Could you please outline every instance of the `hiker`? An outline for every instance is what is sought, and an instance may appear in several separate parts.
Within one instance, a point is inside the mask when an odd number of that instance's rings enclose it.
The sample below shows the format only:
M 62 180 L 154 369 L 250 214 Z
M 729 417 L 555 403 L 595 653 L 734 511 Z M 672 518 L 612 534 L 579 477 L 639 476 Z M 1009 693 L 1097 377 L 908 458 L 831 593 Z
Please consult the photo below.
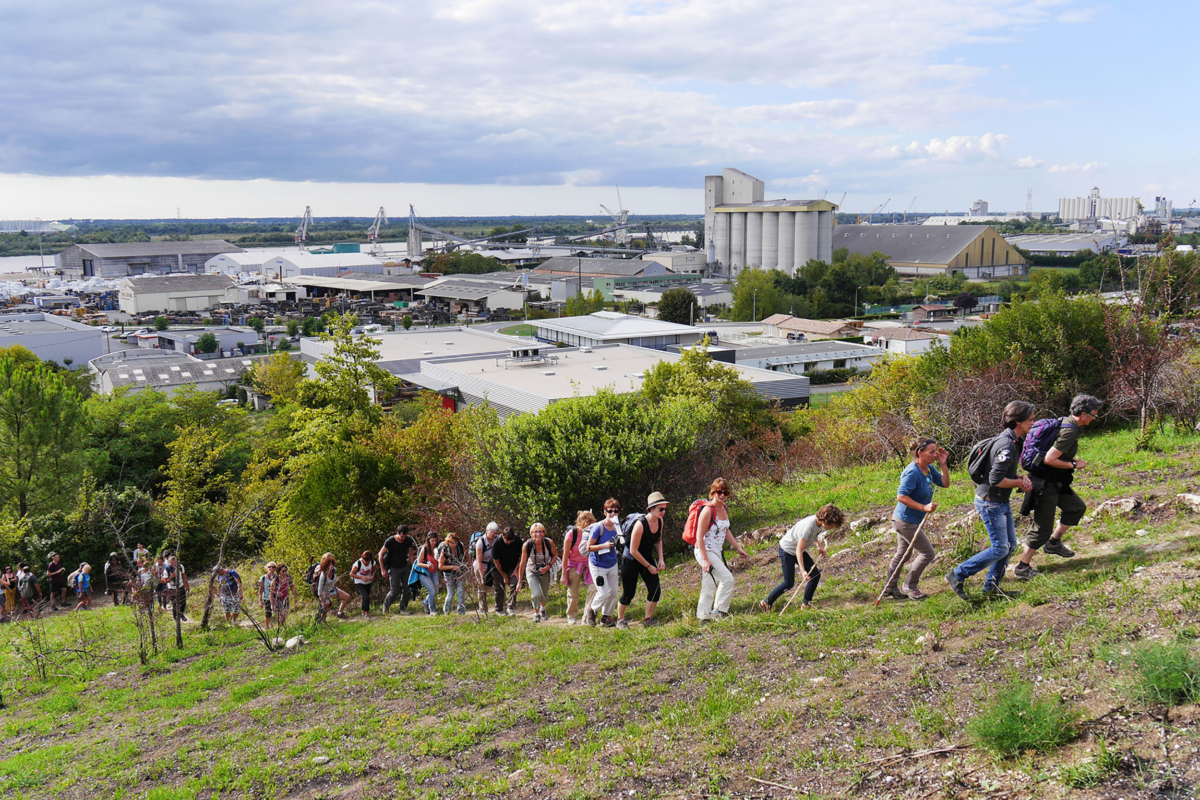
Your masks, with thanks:
M 139 565 L 148 561 L 150 556 L 149 552 L 142 543 L 138 543 L 133 553 L 133 562 L 135 565 Z
M 917 587 L 921 576 L 936 554 L 927 534 L 918 531 L 926 515 L 934 511 L 938 505 L 933 500 L 935 485 L 945 488 L 950 486 L 950 471 L 947 463 L 948 451 L 937 444 L 934 439 L 922 438 L 911 443 L 912 460 L 902 472 L 897 492 L 897 503 L 892 514 L 892 526 L 897 538 L 897 550 L 889 564 L 883 596 L 899 600 L 924 600 L 928 596 Z M 903 588 L 899 586 L 900 571 L 910 551 L 916 553 Z
M 151 569 L 155 584 L 155 596 L 161 609 L 165 609 L 167 604 L 167 591 L 165 572 L 166 564 L 165 557 L 161 554 L 156 557 Z
M 1030 478 L 1017 476 L 1022 441 L 1033 424 L 1034 405 L 1024 401 L 1012 401 L 1005 408 L 1002 415 L 1003 431 L 989 441 L 978 443 L 974 449 L 968 467 L 976 484 L 974 506 L 988 532 L 990 546 L 957 566 L 945 576 L 952 590 L 963 600 L 969 600 L 965 590 L 965 580 L 984 569 L 988 569 L 983 588 L 986 595 L 996 596 L 1001 594 L 1000 585 L 1004 577 L 1009 558 L 1016 546 L 1015 523 L 1010 501 L 1013 488 L 1028 492 L 1033 488 Z M 978 469 L 971 465 L 978 453 L 980 459 Z
M 436 600 L 439 584 L 439 558 L 437 551 L 439 544 L 439 539 L 436 533 L 428 532 L 425 538 L 425 542 L 418 551 L 413 569 L 426 593 L 426 597 L 421 601 L 428 615 L 433 616 L 438 614 Z
M 442 612 L 449 615 L 452 603 L 456 603 L 458 615 L 465 615 L 465 586 L 468 576 L 467 549 L 454 532 L 448 533 L 436 550 L 439 578 L 446 587 L 446 594 Z
M 393 601 L 398 602 L 400 612 L 406 614 L 411 597 L 408 583 L 409 579 L 411 551 L 415 548 L 415 543 L 408 533 L 408 526 L 402 524 L 397 526 L 394 535 L 387 537 L 378 554 L 378 564 L 387 572 L 389 583 L 389 590 L 383 601 L 382 612 L 387 614 Z
M 336 586 L 336 558 L 330 553 L 325 552 L 316 571 L 317 577 L 317 594 L 319 602 L 319 619 L 323 620 L 334 599 L 338 600 L 340 604 L 336 614 L 339 619 L 346 619 L 345 608 L 350 599 L 350 594 Z
M 272 597 L 274 584 L 277 579 L 277 564 L 272 561 L 265 565 L 264 572 L 257 580 L 258 597 L 264 612 L 264 617 L 267 624 L 271 622 L 273 615 L 273 604 Z
M 55 610 L 58 606 L 67 607 L 68 576 L 60 554 L 53 553 L 45 574 L 49 581 L 51 608 Z
M 227 623 L 235 624 L 240 610 L 242 598 L 242 582 L 239 574 L 233 569 L 222 567 L 216 568 L 218 588 L 218 594 Z
M 523 542 L 511 526 L 505 526 L 493 547 L 493 586 L 496 595 L 497 613 L 514 617 L 517 596 L 518 572 L 521 560 Z M 506 589 L 508 593 L 506 605 L 505 597 Z
M 350 576 L 355 589 L 359 595 L 361 600 L 362 618 L 369 619 L 371 589 L 376 575 L 377 563 L 374 554 L 369 551 L 364 551 L 359 559 L 355 561 L 351 568 Z
M 296 595 L 296 590 L 288 569 L 287 565 L 281 563 L 276 565 L 276 577 L 271 589 L 271 600 L 275 623 L 281 627 L 285 626 L 290 609 L 292 600 Z
M 1037 550 L 1064 558 L 1072 558 L 1076 553 L 1061 540 L 1070 528 L 1078 524 L 1086 512 L 1087 505 L 1072 488 L 1075 471 L 1086 468 L 1087 462 L 1077 457 L 1079 431 L 1097 418 L 1102 401 L 1092 395 L 1080 394 L 1071 400 L 1069 416 L 1060 419 L 1040 420 L 1033 425 L 1022 452 L 1022 465 L 1027 468 L 1034 490 L 1027 494 L 1021 509 L 1022 516 L 1032 512 L 1033 526 L 1027 537 L 1025 549 L 1014 569 L 1014 577 L 1025 581 L 1041 573 L 1032 567 L 1032 559 Z M 1056 528 L 1054 522 L 1056 509 L 1061 509 L 1061 517 Z
M 17 588 L 21 599 L 22 613 L 37 613 L 37 607 L 43 597 L 38 580 L 31 566 L 27 564 L 20 564 L 17 573 Z
M 5 618 L 16 613 L 16 596 L 17 592 L 16 581 L 16 576 L 11 565 L 6 565 L 0 573 L 0 618 Z
M 585 531 L 596 522 L 590 511 L 580 511 L 577 515 L 576 523 L 565 530 L 563 543 L 564 559 L 561 582 L 567 589 L 567 604 L 566 613 L 568 625 L 576 625 L 579 621 L 581 589 L 584 596 L 582 603 L 585 609 L 591 602 L 595 589 L 590 573 Z
M 187 578 L 186 571 L 175 555 L 170 555 L 164 568 L 166 595 L 179 615 L 180 620 L 184 622 L 188 621 L 186 614 L 187 597 L 190 586 Z M 240 590 L 240 576 L 238 580 Z
M 74 610 L 78 611 L 82 609 L 90 610 L 91 604 L 91 573 L 92 569 L 90 565 L 85 563 L 81 568 L 79 574 L 76 579 L 75 589 L 78 602 Z
M 659 491 L 648 496 L 645 516 L 639 515 L 631 525 L 627 523 L 626 527 L 629 531 L 627 547 L 620 562 L 620 574 L 623 590 L 618 602 L 617 615 L 617 628 L 628 629 L 627 610 L 635 595 L 639 578 L 645 583 L 647 595 L 643 626 L 647 628 L 658 625 L 654 615 L 661 593 L 659 573 L 666 569 L 662 546 L 663 521 L 669 503 Z
M 803 569 L 801 577 L 804 593 L 800 609 L 810 609 L 822 572 L 806 548 L 815 541 L 821 557 L 827 557 L 826 533 L 838 529 L 844 522 L 844 513 L 834 504 L 825 504 L 813 515 L 800 519 L 781 537 L 779 544 L 779 555 L 782 572 L 782 580 L 759 605 L 761 611 L 769 612 L 775 601 L 795 585 L 797 565 Z
M 546 529 L 542 523 L 536 522 L 530 527 L 530 538 L 523 543 L 521 560 L 517 570 L 518 580 L 516 592 L 519 592 L 523 581 L 528 583 L 531 591 L 531 602 L 534 612 L 534 623 L 547 620 L 546 609 L 553 570 L 558 561 L 557 551 L 553 542 L 546 538 Z
M 733 547 L 743 558 L 747 556 L 746 551 L 732 534 L 728 516 L 727 499 L 731 493 L 728 482 L 723 478 L 717 478 L 711 483 L 708 502 L 700 509 L 696 530 L 701 533 L 699 545 L 694 550 L 695 557 L 702 570 L 700 594 L 697 607 L 697 618 L 702 624 L 720 620 L 728 615 L 735 584 L 733 575 L 725 562 L 723 550 L 726 543 Z
M 619 580 L 617 538 L 620 528 L 620 502 L 610 497 L 604 504 L 604 517 L 585 531 L 586 548 L 589 553 L 589 568 L 596 591 L 585 611 L 585 623 L 594 627 L 597 623 L 597 616 L 604 627 L 615 627 L 617 621 L 613 615 L 616 606 Z
M 104 575 L 106 587 L 106 593 L 112 597 L 114 606 L 121 604 L 122 596 L 128 601 L 128 590 L 129 576 L 120 562 L 117 552 L 112 552 L 104 566 Z
M 493 587 L 496 592 L 496 612 L 503 615 L 505 598 L 502 583 L 497 581 L 497 574 L 494 570 L 494 551 L 496 543 L 500 540 L 498 523 L 489 522 L 483 536 L 479 537 L 475 543 L 474 561 L 476 576 L 481 585 L 479 593 L 479 612 L 486 614 L 488 610 L 487 605 L 486 587 Z

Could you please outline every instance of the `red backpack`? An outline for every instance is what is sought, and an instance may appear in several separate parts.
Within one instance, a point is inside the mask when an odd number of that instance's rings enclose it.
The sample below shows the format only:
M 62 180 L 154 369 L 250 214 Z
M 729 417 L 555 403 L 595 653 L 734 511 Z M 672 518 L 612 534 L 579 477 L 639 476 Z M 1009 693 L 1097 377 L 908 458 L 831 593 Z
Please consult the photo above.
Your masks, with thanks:
M 684 543 L 694 547 L 697 543 L 698 538 L 701 534 L 698 530 L 698 523 L 700 514 L 703 508 L 710 508 L 714 505 L 711 501 L 704 499 L 699 499 L 692 502 L 689 507 L 687 519 L 682 535 L 682 539 Z

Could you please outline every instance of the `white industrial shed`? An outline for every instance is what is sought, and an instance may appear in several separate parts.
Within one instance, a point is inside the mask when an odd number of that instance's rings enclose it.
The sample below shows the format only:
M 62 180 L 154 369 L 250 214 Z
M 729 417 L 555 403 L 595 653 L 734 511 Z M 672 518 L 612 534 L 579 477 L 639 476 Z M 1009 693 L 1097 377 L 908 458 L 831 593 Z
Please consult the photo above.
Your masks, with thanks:
M 623 344 L 658 350 L 663 350 L 672 345 L 687 346 L 699 341 L 704 333 L 694 327 L 612 312 L 601 311 L 590 315 L 533 321 L 534 335 L 538 340 L 550 343 L 562 342 L 570 346 L 594 346 L 612 344 Z
M 831 341 L 818 341 L 770 347 L 753 346 L 736 348 L 734 352 L 737 365 L 796 375 L 818 371 L 847 368 L 869 369 L 885 354 L 881 348 L 851 342 Z
M 177 275 L 128 277 L 119 282 L 119 307 L 121 311 L 134 315 L 156 312 L 196 312 L 209 310 L 232 298 L 231 293 L 235 288 L 235 281 L 227 275 L 202 275 L 181 274 Z
M 368 254 L 354 253 L 315 254 L 302 251 L 297 251 L 290 254 L 282 255 L 269 259 L 262 264 L 262 272 L 284 279 L 299 276 L 319 276 L 330 277 L 349 272 L 384 274 L 385 270 L 382 261 Z
M 201 391 L 224 391 L 241 380 L 244 374 L 253 367 L 254 360 L 249 358 L 202 360 L 184 353 L 158 350 L 150 351 L 137 351 L 124 350 L 94 358 L 89 364 L 98 393 L 106 395 L 118 390 L 134 393 L 150 388 L 170 395 L 185 386 L 192 386 Z
M 78 368 L 104 352 L 104 333 L 98 328 L 82 324 L 66 317 L 38 312 L 0 313 L 0 350 L 18 344 L 33 352 L 38 358 L 63 364 L 70 360 L 72 368 Z

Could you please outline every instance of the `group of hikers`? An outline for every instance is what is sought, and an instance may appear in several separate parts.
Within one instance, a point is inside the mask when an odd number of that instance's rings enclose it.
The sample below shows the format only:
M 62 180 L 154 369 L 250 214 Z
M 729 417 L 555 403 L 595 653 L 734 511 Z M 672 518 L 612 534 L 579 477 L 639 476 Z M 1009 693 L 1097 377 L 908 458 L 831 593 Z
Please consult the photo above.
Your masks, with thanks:
M 666 568 L 663 550 L 664 518 L 670 502 L 658 491 L 647 497 L 645 508 L 622 519 L 622 505 L 615 497 L 605 501 L 601 519 L 583 510 L 562 535 L 561 551 L 542 523 L 533 523 L 525 540 L 512 528 L 492 522 L 469 538 L 453 533 L 416 537 L 400 524 L 376 552 L 366 551 L 350 566 L 349 580 L 360 600 L 363 618 L 369 617 L 373 586 L 386 580 L 383 614 L 394 605 L 404 614 L 417 593 L 427 615 L 466 613 L 466 586 L 477 586 L 479 610 L 487 614 L 490 594 L 497 614 L 514 616 L 517 596 L 528 586 L 534 622 L 546 621 L 548 597 L 556 581 L 565 588 L 567 624 L 629 628 L 628 610 L 641 583 L 645 588 L 644 627 L 654 627 L 661 594 L 660 575 Z M 1024 581 L 1040 575 L 1031 562 L 1038 551 L 1068 559 L 1075 556 L 1062 537 L 1083 518 L 1087 506 L 1071 487 L 1075 472 L 1087 466 L 1077 455 L 1079 430 L 1095 420 L 1103 402 L 1091 395 L 1075 396 L 1067 417 L 1035 420 L 1035 406 L 1025 401 L 1011 401 L 1003 410 L 1000 433 L 973 446 L 966 468 L 975 485 L 974 506 L 987 531 L 990 546 L 950 570 L 945 577 L 952 591 L 967 601 L 966 580 L 985 569 L 984 597 L 1012 597 L 1000 587 L 1018 543 L 1011 496 L 1014 489 L 1025 493 L 1020 513 L 1032 516 L 1032 525 L 1012 575 Z M 937 507 L 934 489 L 950 487 L 949 452 L 932 438 L 911 443 L 911 461 L 901 473 L 891 521 L 897 549 L 889 564 L 880 598 L 921 601 L 928 597 L 919 587 L 920 578 L 936 555 L 923 523 Z M 724 556 L 727 546 L 744 558 L 747 552 L 731 531 L 728 509 L 730 483 L 721 477 L 712 482 L 707 497 L 690 503 L 682 536 L 700 568 L 700 592 L 695 615 L 701 623 L 712 623 L 728 616 L 736 582 Z M 803 589 L 800 609 L 810 608 L 822 575 L 817 556 L 826 557 L 828 536 L 845 524 L 845 513 L 830 503 L 793 524 L 778 541 L 781 581 L 757 606 L 766 613 L 791 589 L 793 598 Z M 116 603 L 129 602 L 135 592 L 183 615 L 188 588 L 186 571 L 174 556 L 153 558 L 140 544 L 133 554 L 136 576 L 128 576 L 114 552 L 104 566 L 105 590 Z M 269 562 L 256 583 L 257 600 L 267 621 L 284 625 L 298 590 L 285 565 Z M 340 586 L 336 557 L 329 553 L 310 564 L 303 580 L 317 599 L 319 620 L 337 604 L 336 616 L 344 619 L 353 595 Z M 70 590 L 76 610 L 90 608 L 91 566 L 85 564 L 69 575 L 56 554 L 47 569 L 52 607 L 66 606 Z M 24 563 L 15 573 L 9 566 L 0 575 L 5 615 L 31 611 L 42 598 L 36 574 Z M 241 576 L 233 568 L 214 569 L 214 584 L 226 619 L 234 624 L 245 607 Z M 903 584 L 899 574 L 915 552 Z

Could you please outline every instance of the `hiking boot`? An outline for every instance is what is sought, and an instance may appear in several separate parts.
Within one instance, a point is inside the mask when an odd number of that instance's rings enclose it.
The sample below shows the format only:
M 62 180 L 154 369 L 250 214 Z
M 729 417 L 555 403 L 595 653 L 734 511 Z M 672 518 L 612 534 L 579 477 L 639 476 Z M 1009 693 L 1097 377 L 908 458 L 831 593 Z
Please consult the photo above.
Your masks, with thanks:
M 616 623 L 616 627 L 624 630 L 628 630 L 630 626 L 627 619 L 621 617 Z
M 1030 564 L 1018 563 L 1013 570 L 1014 577 L 1020 580 L 1029 580 L 1033 578 L 1040 577 L 1042 573 L 1034 568 Z
M 969 602 L 969 598 L 965 590 L 963 581 L 956 578 L 952 572 L 946 574 L 946 580 L 953 592 L 963 600 Z
M 1074 558 L 1075 552 L 1059 539 L 1052 538 L 1043 546 L 1043 552 L 1049 554 L 1058 556 L 1064 558 Z
M 890 598 L 896 600 L 906 600 L 910 599 L 909 595 L 905 594 L 898 588 L 889 588 L 884 590 L 883 597 Z
M 654 617 L 648 617 L 643 620 L 643 627 L 646 628 L 658 627 L 661 623 Z
M 573 626 L 577 624 L 577 620 L 576 619 L 572 617 L 568 617 L 567 620 L 567 625 L 569 626 Z
M 603 627 L 608 628 L 612 628 L 616 626 L 617 622 L 613 617 L 609 616 L 602 616 L 601 620 Z
M 595 610 L 590 607 L 585 611 L 585 624 L 595 628 L 597 623 Z
M 916 601 L 924 601 L 929 596 L 916 588 L 905 590 L 907 598 Z

